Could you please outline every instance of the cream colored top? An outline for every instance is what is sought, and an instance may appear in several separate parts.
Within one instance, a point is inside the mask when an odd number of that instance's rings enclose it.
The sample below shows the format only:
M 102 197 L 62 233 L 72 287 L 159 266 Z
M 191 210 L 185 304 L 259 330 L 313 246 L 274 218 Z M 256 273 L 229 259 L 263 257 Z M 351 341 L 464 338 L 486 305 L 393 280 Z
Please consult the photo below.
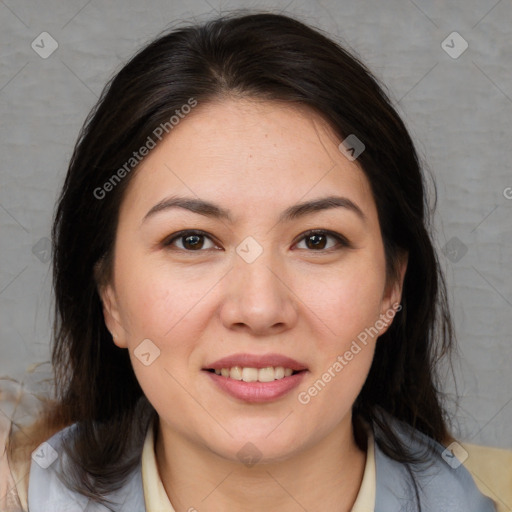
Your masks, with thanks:
M 142 452 L 142 475 L 145 503 L 147 512 L 176 512 L 167 495 L 158 472 L 158 468 L 156 463 L 154 434 L 152 426 L 148 429 Z M 375 468 L 374 445 L 373 433 L 369 432 L 366 462 L 361 486 L 355 502 L 350 512 L 374 512 L 375 504 L 376 480 Z

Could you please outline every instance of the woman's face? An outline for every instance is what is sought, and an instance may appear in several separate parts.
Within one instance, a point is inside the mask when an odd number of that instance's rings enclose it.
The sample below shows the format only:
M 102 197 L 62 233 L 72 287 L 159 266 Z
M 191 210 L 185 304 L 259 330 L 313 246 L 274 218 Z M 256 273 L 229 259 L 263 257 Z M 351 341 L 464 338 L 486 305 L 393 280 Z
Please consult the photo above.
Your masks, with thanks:
M 199 105 L 142 161 L 123 198 L 116 237 L 112 283 L 102 290 L 105 318 L 118 346 L 128 349 L 138 381 L 159 415 L 164 428 L 186 441 L 234 461 L 250 454 L 249 441 L 265 460 L 283 459 L 315 445 L 336 432 L 350 432 L 351 408 L 369 372 L 377 336 L 386 330 L 400 297 L 400 285 L 386 281 L 385 257 L 375 203 L 365 174 L 337 148 L 339 143 L 316 113 L 284 103 L 237 99 Z M 188 201 L 179 207 L 164 203 L 178 197 Z M 290 376 L 278 366 L 301 372 Z M 212 369 L 228 368 L 218 375 Z

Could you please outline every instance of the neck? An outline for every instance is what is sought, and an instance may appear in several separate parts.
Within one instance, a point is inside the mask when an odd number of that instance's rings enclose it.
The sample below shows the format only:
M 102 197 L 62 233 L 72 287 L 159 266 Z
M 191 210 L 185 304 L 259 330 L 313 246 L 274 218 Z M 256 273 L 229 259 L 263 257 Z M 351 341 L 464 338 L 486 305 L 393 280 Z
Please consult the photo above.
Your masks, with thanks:
M 355 444 L 350 417 L 326 437 L 312 447 L 301 451 L 288 459 L 249 467 L 222 457 L 165 427 L 160 420 L 156 441 L 156 460 L 164 488 L 176 512 L 210 512 L 222 510 L 294 512 L 298 510 L 330 510 L 338 512 L 350 511 L 356 499 L 363 477 L 366 455 Z

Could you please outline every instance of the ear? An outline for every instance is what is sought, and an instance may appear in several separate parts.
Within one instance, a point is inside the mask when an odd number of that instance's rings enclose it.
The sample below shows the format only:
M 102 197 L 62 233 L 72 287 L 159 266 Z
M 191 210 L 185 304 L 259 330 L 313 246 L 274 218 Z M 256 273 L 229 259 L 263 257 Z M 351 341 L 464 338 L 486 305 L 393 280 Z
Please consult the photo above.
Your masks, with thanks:
M 400 310 L 399 306 L 401 301 L 404 280 L 407 268 L 408 260 L 408 253 L 404 251 L 399 255 L 396 272 L 396 276 L 387 283 L 381 306 L 381 319 L 384 315 L 387 319 L 385 327 L 381 330 L 380 334 L 383 334 L 390 326 L 395 313 Z M 389 320 L 390 312 L 394 312 Z
M 114 343 L 121 348 L 127 348 L 127 339 L 126 332 L 122 324 L 119 310 L 118 301 L 115 290 L 112 284 L 109 283 L 98 287 L 98 291 L 103 307 L 103 314 L 105 323 L 113 338 Z

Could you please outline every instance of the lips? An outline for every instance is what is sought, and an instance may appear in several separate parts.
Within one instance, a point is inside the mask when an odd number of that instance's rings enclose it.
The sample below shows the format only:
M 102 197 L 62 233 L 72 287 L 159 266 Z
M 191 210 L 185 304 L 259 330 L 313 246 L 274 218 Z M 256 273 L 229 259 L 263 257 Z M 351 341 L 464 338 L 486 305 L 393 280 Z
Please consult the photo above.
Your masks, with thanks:
M 241 367 L 256 368 L 258 369 L 270 367 L 280 367 L 289 368 L 297 372 L 304 370 L 307 370 L 307 366 L 289 357 L 275 353 L 271 353 L 263 355 L 247 354 L 234 354 L 220 359 L 206 365 L 202 370 L 221 370 L 224 368 Z
M 239 401 L 257 403 L 272 402 L 288 395 L 293 389 L 297 388 L 308 373 L 305 369 L 283 378 L 269 382 L 246 382 L 224 377 L 213 372 L 205 371 L 206 376 L 215 387 L 223 393 Z
M 243 354 L 236 354 L 222 358 L 206 365 L 203 370 L 215 386 L 226 394 L 241 401 L 257 403 L 273 401 L 285 396 L 300 384 L 308 372 L 307 367 L 302 363 L 281 354 L 270 353 L 265 355 Z

